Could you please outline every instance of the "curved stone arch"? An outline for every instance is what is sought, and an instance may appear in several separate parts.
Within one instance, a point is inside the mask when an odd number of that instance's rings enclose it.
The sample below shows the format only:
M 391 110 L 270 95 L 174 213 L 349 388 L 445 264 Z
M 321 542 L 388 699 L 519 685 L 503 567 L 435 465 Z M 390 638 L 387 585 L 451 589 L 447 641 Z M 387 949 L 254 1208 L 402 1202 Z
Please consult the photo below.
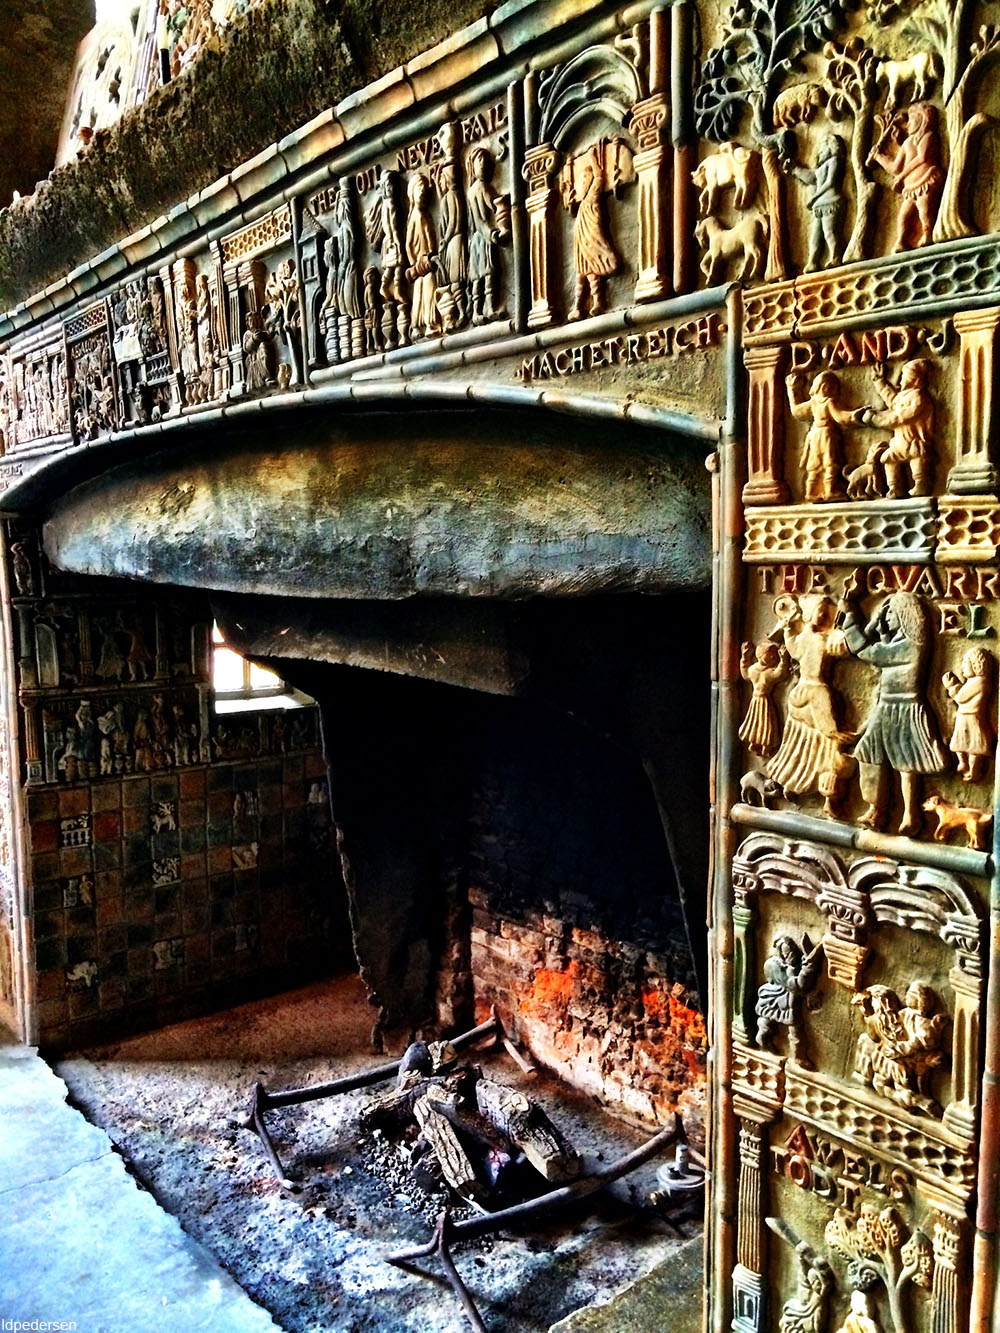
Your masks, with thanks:
M 842 861 L 833 850 L 811 842 L 768 833 L 754 833 L 743 842 L 733 861 L 734 882 L 739 902 L 744 900 L 748 894 L 769 891 L 788 896 L 803 898 L 819 905 L 825 890 L 835 888 L 847 889 L 848 881 Z
M 849 878 L 850 886 L 867 895 L 876 921 L 889 923 L 936 936 L 953 945 L 960 952 L 978 957 L 981 946 L 982 912 L 957 876 L 935 868 L 909 866 L 871 856 L 850 866 Z
M 573 133 L 582 120 L 602 113 L 619 128 L 624 125 L 633 104 L 642 97 L 643 89 L 636 69 L 621 52 L 607 46 L 592 46 L 574 57 L 559 69 L 541 89 L 540 142 L 551 143 L 559 150 L 571 149 Z
M 839 904 L 846 903 L 864 920 L 863 904 L 851 903 L 851 894 L 842 860 L 833 850 L 816 843 L 759 831 L 745 839 L 733 859 L 733 882 L 736 901 L 733 910 L 734 937 L 733 1032 L 738 1042 L 749 1043 L 751 1039 L 750 984 L 754 968 L 754 899 L 763 891 L 807 900 L 827 917 L 827 931 L 823 941 L 828 973 L 832 980 L 842 981 L 839 945 L 833 913 Z

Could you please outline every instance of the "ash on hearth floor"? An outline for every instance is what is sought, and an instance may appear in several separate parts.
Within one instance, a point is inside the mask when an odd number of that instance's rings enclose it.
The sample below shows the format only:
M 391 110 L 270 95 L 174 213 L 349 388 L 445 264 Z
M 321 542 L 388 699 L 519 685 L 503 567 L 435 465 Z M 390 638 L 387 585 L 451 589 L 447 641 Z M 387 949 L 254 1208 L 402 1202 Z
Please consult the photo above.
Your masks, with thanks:
M 236 1127 L 257 1079 L 271 1089 L 315 1083 L 360 1072 L 379 1062 L 369 1050 L 370 1014 L 359 979 L 344 978 L 66 1058 L 56 1066 L 80 1109 L 105 1130 L 149 1189 L 289 1333 L 404 1333 L 465 1333 L 465 1321 L 445 1282 L 425 1282 L 384 1262 L 384 1253 L 428 1241 L 442 1200 L 424 1192 L 386 1141 L 358 1132 L 358 1112 L 372 1092 L 364 1089 L 267 1115 L 285 1167 L 301 1178 L 301 1193 L 288 1195 L 275 1180 L 257 1137 Z M 542 1333 L 565 1314 L 620 1290 L 666 1257 L 695 1229 L 690 1223 L 678 1231 L 632 1204 L 648 1201 L 661 1160 L 647 1165 L 576 1212 L 551 1219 L 529 1235 L 506 1234 L 457 1246 L 454 1259 L 492 1333 Z M 476 1053 L 476 1062 L 506 1083 L 531 1091 L 583 1152 L 587 1171 L 639 1147 L 648 1135 L 610 1118 L 602 1109 L 543 1075 L 526 1077 L 502 1054 Z

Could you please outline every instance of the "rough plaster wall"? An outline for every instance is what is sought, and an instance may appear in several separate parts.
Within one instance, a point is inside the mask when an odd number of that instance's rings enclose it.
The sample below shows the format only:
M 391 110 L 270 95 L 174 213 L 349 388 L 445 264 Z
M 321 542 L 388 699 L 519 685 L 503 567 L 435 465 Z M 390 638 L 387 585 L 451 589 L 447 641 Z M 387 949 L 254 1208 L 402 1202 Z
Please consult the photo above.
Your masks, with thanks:
M 94 0 L 5 0 L 0 7 L 0 205 L 7 203 L 15 189 L 24 194 L 30 193 L 52 168 L 76 47 L 94 22 Z
M 188 72 L 158 91 L 107 134 L 99 134 L 85 157 L 55 172 L 49 184 L 33 198 L 0 215 L 0 309 L 10 307 L 116 241 L 133 232 L 322 111 L 483 14 L 489 6 L 481 0 L 453 0 L 445 7 L 433 0 L 280 0 L 271 0 L 233 25 L 226 37 L 211 40 Z M 69 0 L 50 0 L 54 9 Z

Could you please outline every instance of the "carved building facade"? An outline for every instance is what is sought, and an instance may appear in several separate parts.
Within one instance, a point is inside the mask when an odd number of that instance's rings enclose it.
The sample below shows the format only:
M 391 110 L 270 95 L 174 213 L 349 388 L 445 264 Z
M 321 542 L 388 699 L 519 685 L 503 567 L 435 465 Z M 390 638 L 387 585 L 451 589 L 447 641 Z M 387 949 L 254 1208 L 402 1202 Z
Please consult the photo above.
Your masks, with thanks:
M 10 311 L 0 326 L 0 478 L 8 520 L 4 572 L 4 868 L 0 954 L 6 999 L 27 1037 L 51 1039 L 105 968 L 99 936 L 74 945 L 75 914 L 99 904 L 99 824 L 128 863 L 126 779 L 148 772 L 150 889 L 194 888 L 170 811 L 230 760 L 257 764 L 251 788 L 283 763 L 308 783 L 320 778 L 316 736 L 255 738 L 247 753 L 227 756 L 203 705 L 204 663 L 170 600 L 73 604 L 73 576 L 326 603 L 423 598 L 522 601 L 620 589 L 670 596 L 712 583 L 712 785 L 704 800 L 714 856 L 708 893 L 709 1149 L 707 1327 L 715 1333 L 986 1333 L 996 1319 L 997 918 L 994 838 L 1000 521 L 995 354 L 1000 317 L 1000 201 L 992 187 L 998 91 L 989 77 L 1000 40 L 983 5 L 734 0 L 719 11 L 687 1 L 630 5 L 509 3 L 322 114 Z M 58 887 L 65 940 L 40 947 Z M 257 612 L 255 643 L 275 643 L 280 614 Z M 166 959 L 183 930 L 148 943 Z M 561 413 L 565 445 L 538 427 Z

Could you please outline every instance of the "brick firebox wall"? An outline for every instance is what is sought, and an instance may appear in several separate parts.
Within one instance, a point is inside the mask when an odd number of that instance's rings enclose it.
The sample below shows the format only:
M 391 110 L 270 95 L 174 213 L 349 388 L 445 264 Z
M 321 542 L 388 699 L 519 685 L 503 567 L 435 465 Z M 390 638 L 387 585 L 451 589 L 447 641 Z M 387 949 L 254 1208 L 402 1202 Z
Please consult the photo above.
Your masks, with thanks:
M 471 970 L 478 1018 L 495 1002 L 504 1019 L 536 1059 L 611 1108 L 647 1122 L 665 1122 L 676 1109 L 699 1102 L 708 1039 L 694 988 L 691 961 L 666 844 L 652 795 L 637 760 L 571 723 L 543 710 L 507 714 L 501 726 L 486 734 L 470 824 Z

